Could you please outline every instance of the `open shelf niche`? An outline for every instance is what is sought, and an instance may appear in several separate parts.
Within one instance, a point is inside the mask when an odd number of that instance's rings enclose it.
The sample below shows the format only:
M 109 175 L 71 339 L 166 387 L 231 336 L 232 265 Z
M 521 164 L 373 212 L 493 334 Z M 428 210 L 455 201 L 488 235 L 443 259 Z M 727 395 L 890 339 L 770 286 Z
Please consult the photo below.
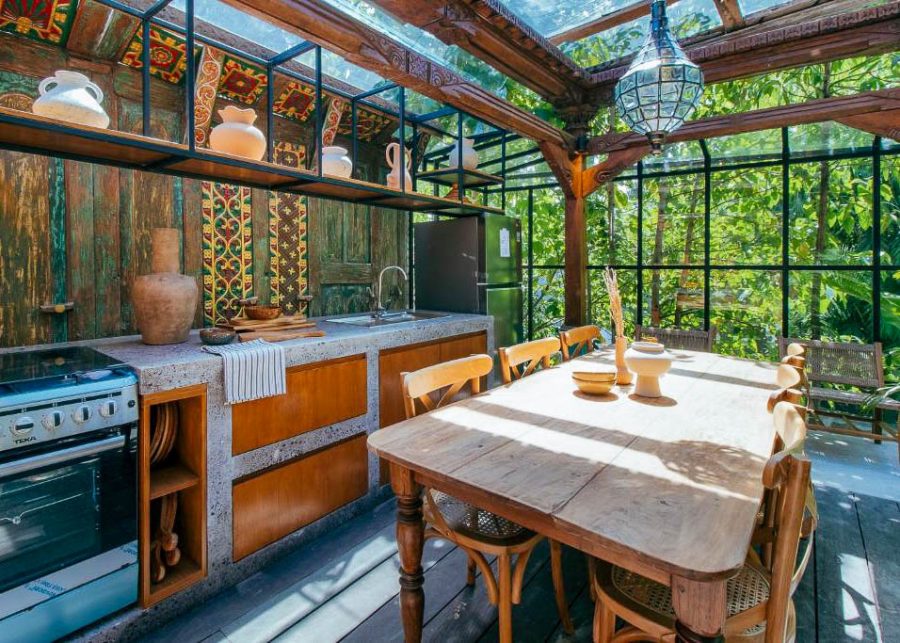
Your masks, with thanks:
M 141 400 L 139 447 L 139 499 L 140 605 L 146 608 L 196 583 L 207 576 L 206 385 L 199 385 L 143 396 Z M 161 530 L 162 512 L 175 506 L 172 532 L 178 540 Z M 177 545 L 177 554 L 169 553 L 169 562 L 162 546 L 163 540 L 170 549 Z

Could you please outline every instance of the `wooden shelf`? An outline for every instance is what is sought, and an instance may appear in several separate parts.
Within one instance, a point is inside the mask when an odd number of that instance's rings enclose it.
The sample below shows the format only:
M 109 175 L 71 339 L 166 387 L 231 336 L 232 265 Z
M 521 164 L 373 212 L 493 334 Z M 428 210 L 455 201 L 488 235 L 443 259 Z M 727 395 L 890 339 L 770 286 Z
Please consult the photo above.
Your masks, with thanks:
M 450 214 L 468 215 L 486 212 L 503 213 L 499 209 L 421 193 L 391 189 L 386 186 L 358 180 L 318 175 L 311 171 L 237 157 L 205 149 L 191 150 L 185 145 L 133 134 L 78 125 L 39 116 L 23 111 L 0 107 L 0 148 L 32 153 L 56 155 L 76 160 L 169 174 L 201 180 L 219 181 L 383 207 Z M 476 172 L 480 178 L 492 176 Z
M 205 577 L 206 573 L 202 566 L 188 556 L 183 555 L 178 565 L 174 567 L 168 567 L 165 578 L 161 582 L 153 584 L 149 596 L 150 604 L 156 603 L 185 589 Z
M 163 467 L 157 470 L 151 470 L 150 493 L 150 499 L 154 500 L 169 494 L 187 489 L 196 485 L 200 480 L 199 476 L 180 464 Z
M 443 168 L 425 172 L 417 174 L 417 179 L 447 186 L 452 186 L 457 184 L 459 179 L 459 171 L 454 168 Z M 476 170 L 462 170 L 463 184 L 466 188 L 482 187 L 490 185 L 498 185 L 503 183 L 502 177 L 497 176 Z

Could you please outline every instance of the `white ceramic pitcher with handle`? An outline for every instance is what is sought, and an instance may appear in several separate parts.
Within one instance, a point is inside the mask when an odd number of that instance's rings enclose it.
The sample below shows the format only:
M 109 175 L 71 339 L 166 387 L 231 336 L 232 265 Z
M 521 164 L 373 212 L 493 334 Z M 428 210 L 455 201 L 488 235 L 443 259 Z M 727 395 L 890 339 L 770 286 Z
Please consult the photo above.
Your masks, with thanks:
M 400 171 L 404 171 L 404 188 L 407 192 L 412 190 L 412 178 L 409 171 L 409 167 L 411 162 L 410 150 L 404 150 L 404 161 L 402 165 L 399 161 L 400 153 L 400 145 L 396 142 L 392 142 L 386 148 L 385 157 L 391 172 L 387 178 L 387 187 L 399 190 L 401 186 Z
M 32 111 L 37 115 L 78 124 L 105 129 L 109 127 L 110 119 L 101 104 L 104 98 L 104 92 L 84 74 L 66 70 L 57 70 L 54 75 L 43 80 L 39 85 L 38 90 L 40 95 L 33 104 Z

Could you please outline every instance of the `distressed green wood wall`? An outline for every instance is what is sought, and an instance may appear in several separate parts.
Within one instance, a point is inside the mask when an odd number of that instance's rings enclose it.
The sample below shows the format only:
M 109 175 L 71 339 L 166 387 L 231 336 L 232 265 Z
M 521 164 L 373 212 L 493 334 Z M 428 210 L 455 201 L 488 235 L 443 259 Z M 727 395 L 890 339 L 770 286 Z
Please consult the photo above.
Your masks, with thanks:
M 135 332 L 130 290 L 135 277 L 150 271 L 150 231 L 156 227 L 175 227 L 183 231 L 182 271 L 196 278 L 203 293 L 203 186 L 199 181 L 0 150 L 0 346 L 7 347 L 125 335 Z M 314 315 L 361 311 L 370 305 L 365 292 L 385 265 L 408 266 L 407 214 L 400 212 L 310 198 L 306 204 L 308 215 L 308 292 L 314 297 L 309 312 Z M 105 105 L 114 125 L 123 131 L 139 132 L 142 122 L 139 72 L 121 65 L 78 57 L 70 51 L 15 37 L 15 47 L 0 47 L 0 105 L 26 110 L 37 93 L 37 82 L 60 68 L 77 69 L 89 75 L 107 94 Z M 250 190 L 250 234 L 248 266 L 252 278 L 248 293 L 268 302 L 272 297 L 271 192 Z M 182 140 L 183 90 L 167 83 L 153 82 L 151 123 L 153 135 L 171 140 Z M 284 119 L 278 119 L 277 139 L 308 141 L 310 134 Z M 382 172 L 380 147 L 363 148 L 360 163 L 371 174 Z M 61 315 L 41 314 L 39 306 L 73 300 L 74 311 Z M 395 274 L 385 284 L 400 303 Z M 204 325 L 203 301 L 199 303 L 194 325 Z M 105 41 L 101 48 L 115 48 Z

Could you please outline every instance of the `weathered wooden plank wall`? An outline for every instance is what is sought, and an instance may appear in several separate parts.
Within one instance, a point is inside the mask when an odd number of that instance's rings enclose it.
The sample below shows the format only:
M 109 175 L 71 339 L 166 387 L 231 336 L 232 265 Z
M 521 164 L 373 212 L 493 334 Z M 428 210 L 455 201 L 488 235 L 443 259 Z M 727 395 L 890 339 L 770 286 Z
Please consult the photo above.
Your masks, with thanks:
M 156 227 L 177 227 L 183 232 L 182 271 L 201 281 L 203 273 L 203 187 L 199 181 L 0 150 L 0 346 L 15 346 L 123 335 L 135 332 L 130 288 L 135 277 L 150 271 L 150 231 Z M 311 315 L 361 311 L 370 305 L 365 292 L 384 265 L 407 265 L 407 214 L 310 198 L 305 205 L 308 213 L 309 293 L 315 297 L 310 307 Z M 128 20 L 117 29 L 109 29 L 101 36 L 80 35 L 66 49 L 0 33 L 0 105 L 28 110 L 37 93 L 38 81 L 59 69 L 79 69 L 102 87 L 107 97 L 104 104 L 117 130 L 140 133 L 142 125 L 140 72 L 117 63 L 128 40 L 122 35 L 134 26 Z M 251 245 L 247 260 L 252 277 L 252 293 L 267 302 L 274 295 L 271 192 L 251 190 Z M 183 87 L 153 79 L 151 133 L 161 139 L 183 141 Z M 280 118 L 276 122 L 276 139 L 313 149 L 313 128 Z M 384 174 L 382 145 L 361 143 L 360 171 L 373 178 Z M 39 313 L 40 305 L 74 301 L 74 310 L 61 316 Z M 203 325 L 203 304 L 199 302 L 194 325 Z M 288 264 L 285 268 L 296 271 L 301 267 Z M 218 107 L 230 102 L 219 97 Z M 88 59 L 88 52 L 101 53 Z

